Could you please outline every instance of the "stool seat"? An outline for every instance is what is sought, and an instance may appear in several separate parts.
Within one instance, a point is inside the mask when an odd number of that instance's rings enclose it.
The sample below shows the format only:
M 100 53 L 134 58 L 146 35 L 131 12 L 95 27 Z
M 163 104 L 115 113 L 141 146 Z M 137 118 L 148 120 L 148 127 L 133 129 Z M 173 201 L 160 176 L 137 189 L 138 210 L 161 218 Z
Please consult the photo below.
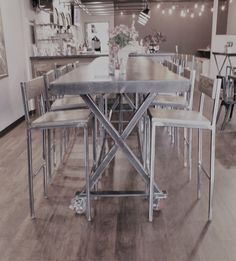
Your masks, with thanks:
M 160 109 L 151 108 L 150 110 L 149 108 L 149 113 L 152 119 L 152 122 L 157 126 L 174 126 L 179 127 L 194 128 L 207 129 L 211 129 L 211 122 L 204 116 L 199 112 L 195 111 L 176 110 L 172 110 Z
M 31 123 L 31 127 L 34 128 L 56 128 L 64 126 L 68 127 L 69 126 L 75 126 L 84 124 L 88 123 L 89 118 L 90 114 L 90 110 L 86 109 L 82 110 L 78 110 L 58 111 L 54 111 L 48 112 L 39 117 Z
M 165 106 L 170 106 L 176 108 L 186 108 L 188 106 L 188 102 L 184 96 L 172 95 L 165 94 L 161 94 L 160 96 L 159 94 L 153 102 L 152 105 Z
M 80 96 L 73 96 L 69 97 L 68 96 L 58 99 L 56 99 L 52 104 L 50 109 L 52 110 L 50 111 L 68 110 L 83 108 L 87 108 L 87 106 L 83 100 Z

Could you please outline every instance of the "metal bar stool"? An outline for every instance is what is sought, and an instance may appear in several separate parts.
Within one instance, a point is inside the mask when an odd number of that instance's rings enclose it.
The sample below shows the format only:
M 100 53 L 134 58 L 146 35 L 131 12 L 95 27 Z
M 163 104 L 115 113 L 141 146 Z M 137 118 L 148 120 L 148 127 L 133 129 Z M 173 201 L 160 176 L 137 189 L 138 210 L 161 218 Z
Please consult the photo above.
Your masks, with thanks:
M 234 106 L 236 103 L 236 74 L 234 74 L 235 67 L 227 66 L 226 69 L 226 77 L 224 76 L 217 76 L 217 77 L 222 79 L 222 93 L 221 102 L 217 117 L 217 121 L 218 121 L 223 107 L 225 107 L 225 113 L 223 121 L 221 126 L 221 130 L 225 130 L 224 129 L 228 121 L 229 122 L 232 118 L 233 114 Z
M 187 110 L 188 111 L 180 110 L 170 110 L 150 108 L 149 112 L 151 123 L 151 140 L 150 144 L 151 148 L 150 173 L 150 199 L 149 220 L 152 221 L 153 217 L 153 195 L 154 173 L 155 151 L 155 139 L 156 127 L 170 126 L 177 127 L 187 128 L 192 129 L 198 129 L 198 139 L 199 137 L 198 146 L 198 198 L 200 198 L 201 179 L 202 173 L 206 174 L 206 175 L 209 180 L 209 196 L 208 215 L 208 219 L 211 220 L 212 218 L 212 210 L 213 190 L 214 186 L 215 164 L 215 144 L 216 122 L 216 118 L 219 105 L 219 101 L 221 84 L 221 79 L 216 79 L 215 81 L 211 79 L 206 76 L 201 75 L 199 83 L 199 90 L 201 94 L 200 104 L 199 111 Z M 210 174 L 205 170 L 202 163 L 202 129 L 209 130 L 211 133 L 211 138 L 210 151 L 211 155 L 210 160 Z M 211 119 L 206 118 L 203 114 L 205 96 L 208 96 L 213 102 L 213 106 L 212 115 Z M 193 140 L 189 140 L 189 144 L 191 144 Z
M 34 79 L 27 82 L 22 82 L 21 86 L 23 102 L 25 114 L 25 118 L 27 130 L 27 144 L 28 166 L 29 199 L 31 217 L 35 219 L 34 198 L 33 179 L 36 174 L 43 168 L 44 186 L 44 195 L 47 196 L 48 175 L 47 172 L 48 168 L 47 161 L 47 147 L 46 149 L 47 130 L 74 127 L 78 128 L 82 128 L 84 132 L 84 162 L 85 168 L 86 190 L 86 211 L 88 220 L 91 220 L 90 199 L 90 193 L 89 182 L 90 178 L 89 169 L 89 162 L 88 139 L 88 125 L 91 115 L 89 110 L 76 110 L 70 111 L 46 112 L 45 107 L 45 94 L 44 77 L 39 77 Z M 42 165 L 35 175 L 33 168 L 32 147 L 32 130 L 40 130 L 42 133 L 42 139 L 43 151 L 42 155 L 43 161 Z M 39 117 L 35 119 L 31 119 L 30 114 L 29 101 L 35 100 L 35 108 L 38 109 Z

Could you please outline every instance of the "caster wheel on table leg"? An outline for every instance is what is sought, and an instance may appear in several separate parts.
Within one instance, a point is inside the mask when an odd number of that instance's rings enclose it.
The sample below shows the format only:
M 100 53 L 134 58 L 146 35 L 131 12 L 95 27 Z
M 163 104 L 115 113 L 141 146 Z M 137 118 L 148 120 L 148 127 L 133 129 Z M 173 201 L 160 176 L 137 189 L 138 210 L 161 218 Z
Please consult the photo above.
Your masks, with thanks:
M 86 203 L 86 198 L 84 197 L 75 196 L 74 200 L 73 198 L 70 206 L 71 209 L 75 211 L 76 214 L 84 214 L 86 211 L 87 201 Z

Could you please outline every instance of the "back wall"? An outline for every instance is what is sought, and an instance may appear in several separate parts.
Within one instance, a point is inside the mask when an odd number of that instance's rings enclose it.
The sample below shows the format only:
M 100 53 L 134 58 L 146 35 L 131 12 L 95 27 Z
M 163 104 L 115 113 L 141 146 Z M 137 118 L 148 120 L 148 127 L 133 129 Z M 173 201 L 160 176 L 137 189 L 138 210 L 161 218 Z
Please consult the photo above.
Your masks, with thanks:
M 197 49 L 205 48 L 211 45 L 212 21 L 212 14 L 211 10 L 212 6 L 212 3 L 205 3 L 205 10 L 203 11 L 201 16 L 199 16 L 199 11 L 200 13 L 202 3 L 198 3 L 198 8 L 194 8 L 194 3 L 179 3 L 178 5 L 175 3 L 171 3 L 161 4 L 160 8 L 157 8 L 157 3 L 152 3 L 148 5 L 151 11 L 151 17 L 145 27 L 137 23 L 138 14 L 136 14 L 135 21 L 135 26 L 139 33 L 140 38 L 142 38 L 156 30 L 156 31 L 160 32 L 167 37 L 167 41 L 160 44 L 160 50 L 162 51 L 175 52 L 175 46 L 178 45 L 179 51 L 181 53 L 196 53 Z M 122 15 L 117 13 L 114 18 L 115 22 L 115 25 L 124 24 L 131 26 L 133 18 L 132 19 L 132 14 L 126 15 L 125 13 Z M 190 9 L 185 18 L 180 16 L 180 12 L 183 8 L 185 10 Z M 171 16 L 167 11 L 175 4 L 175 8 Z M 191 13 L 194 13 L 194 18 L 189 17 Z M 162 14 L 162 10 L 165 10 L 165 14 Z

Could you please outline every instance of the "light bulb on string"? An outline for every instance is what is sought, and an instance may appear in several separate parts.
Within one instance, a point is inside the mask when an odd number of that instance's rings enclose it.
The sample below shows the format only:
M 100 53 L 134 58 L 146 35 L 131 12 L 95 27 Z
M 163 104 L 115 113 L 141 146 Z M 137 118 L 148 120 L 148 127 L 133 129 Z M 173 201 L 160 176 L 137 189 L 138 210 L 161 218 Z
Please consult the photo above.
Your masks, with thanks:
M 169 9 L 168 12 L 169 15 L 172 15 L 173 14 L 173 10 L 171 9 Z

